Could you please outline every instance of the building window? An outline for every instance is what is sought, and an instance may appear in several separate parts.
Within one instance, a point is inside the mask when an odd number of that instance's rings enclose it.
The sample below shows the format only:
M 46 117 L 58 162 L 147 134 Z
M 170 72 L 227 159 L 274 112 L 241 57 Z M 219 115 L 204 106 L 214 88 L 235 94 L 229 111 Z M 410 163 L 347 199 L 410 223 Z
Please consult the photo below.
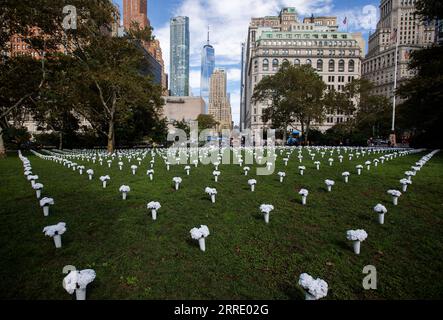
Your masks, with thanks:
M 312 66 L 312 61 L 309 59 L 307 59 L 306 62 L 306 64 Z
M 268 71 L 269 69 L 269 61 L 268 59 L 264 59 L 263 62 L 263 71 Z
M 317 60 L 317 70 L 321 72 L 322 70 L 323 72 L 323 61 L 324 60 L 321 59 Z
M 349 72 L 354 72 L 355 68 L 355 62 L 354 60 L 350 60 L 349 62 L 348 69 Z
M 256 59 L 254 62 L 254 72 L 258 72 L 258 62 Z
M 279 63 L 278 59 L 274 59 L 272 63 L 272 67 L 273 71 L 277 71 L 279 66 Z
M 294 64 L 294 65 L 299 66 L 300 64 L 300 60 L 299 59 L 295 59 Z
M 338 65 L 338 71 L 340 72 L 344 72 L 345 67 L 345 63 L 343 59 L 340 59 Z
M 333 59 L 330 59 L 329 62 L 328 71 L 330 72 L 334 72 L 335 70 L 335 63 Z

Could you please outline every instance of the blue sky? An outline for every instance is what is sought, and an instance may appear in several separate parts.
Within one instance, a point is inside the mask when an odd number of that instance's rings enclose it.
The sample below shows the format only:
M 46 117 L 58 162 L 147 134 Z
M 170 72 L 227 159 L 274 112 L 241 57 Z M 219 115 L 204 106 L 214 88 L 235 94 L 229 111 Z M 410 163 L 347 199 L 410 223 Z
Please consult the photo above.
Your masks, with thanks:
M 247 28 L 251 17 L 258 17 L 268 15 L 277 15 L 280 8 L 287 6 L 296 7 L 300 17 L 315 15 L 327 15 L 337 16 L 340 28 L 354 32 L 361 32 L 367 41 L 370 30 L 374 31 L 378 18 L 378 6 L 381 0 L 250 0 L 148 0 L 148 15 L 154 30 L 154 35 L 160 40 L 166 65 L 166 72 L 169 73 L 169 19 L 174 16 L 183 15 L 190 17 L 191 49 L 191 60 L 190 82 L 193 94 L 199 96 L 200 74 L 200 56 L 201 48 L 205 43 L 207 25 L 211 27 L 211 41 L 215 49 L 216 59 L 216 66 L 226 68 L 228 72 L 228 90 L 231 94 L 232 113 L 234 122 L 238 123 L 239 119 L 240 84 L 240 61 L 241 43 L 247 37 Z M 347 28 L 341 23 L 347 16 L 348 24 Z M 112 0 L 122 8 L 122 0 Z

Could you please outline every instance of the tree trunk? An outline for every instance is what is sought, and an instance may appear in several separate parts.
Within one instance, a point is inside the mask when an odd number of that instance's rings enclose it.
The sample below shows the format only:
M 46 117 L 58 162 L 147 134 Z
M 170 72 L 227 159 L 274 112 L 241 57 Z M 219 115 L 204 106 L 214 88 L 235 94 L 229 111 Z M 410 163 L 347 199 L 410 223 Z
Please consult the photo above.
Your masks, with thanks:
M 300 121 L 301 125 L 301 134 L 300 141 L 300 145 L 302 145 L 301 139 L 303 139 L 301 138 L 305 139 L 305 126 L 303 121 Z
M 306 130 L 305 141 L 305 145 L 309 145 L 309 140 L 307 139 L 309 139 L 310 123 L 307 123 L 306 126 Z
M 0 126 L 0 159 L 5 158 L 6 158 L 6 149 L 4 144 L 3 135 L 3 130 Z
M 63 148 L 63 132 L 60 131 L 59 134 L 59 150 L 62 150 Z
M 108 139 L 107 150 L 108 154 L 110 154 L 114 152 L 115 148 L 115 135 L 114 124 L 114 120 L 111 120 L 109 123 Z

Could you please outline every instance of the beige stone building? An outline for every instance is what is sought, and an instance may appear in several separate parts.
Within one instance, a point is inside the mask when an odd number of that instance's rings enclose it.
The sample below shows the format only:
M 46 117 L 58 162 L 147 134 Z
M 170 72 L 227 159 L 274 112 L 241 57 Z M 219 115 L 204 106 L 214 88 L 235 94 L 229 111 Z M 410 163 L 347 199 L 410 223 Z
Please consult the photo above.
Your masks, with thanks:
M 413 76 L 414 70 L 408 70 L 408 64 L 411 52 L 431 45 L 435 42 L 435 22 L 427 23 L 423 22 L 414 14 L 415 8 L 416 0 L 382 0 L 380 4 L 380 19 L 377 25 L 377 29 L 369 38 L 368 52 L 364 60 L 362 70 L 362 77 L 367 79 L 373 82 L 375 86 L 373 93 L 383 95 L 389 98 L 393 98 L 394 87 L 395 61 L 396 43 L 395 30 L 397 30 L 398 44 L 397 67 L 397 86 L 401 86 L 401 82 Z
M 185 96 L 187 97 L 167 96 L 169 97 L 164 97 L 165 101 L 165 105 L 163 109 L 163 115 L 167 118 L 169 131 L 173 131 L 174 129 L 173 123 L 176 121 L 184 121 L 188 123 L 193 120 L 196 120 L 200 114 L 204 114 L 205 110 L 205 104 L 204 100 L 200 97 L 193 97 Z
M 249 28 L 248 39 L 244 49 L 245 53 L 244 60 L 244 78 L 242 86 L 241 121 L 241 128 L 262 129 L 273 127 L 271 123 L 264 123 L 261 118 L 263 111 L 268 105 L 262 104 L 251 104 L 251 98 L 255 87 L 264 77 L 275 74 L 283 62 L 287 61 L 296 65 L 308 64 L 315 68 L 329 89 L 334 88 L 338 91 L 342 90 L 346 84 L 360 77 L 362 61 L 365 49 L 365 43 L 361 33 L 338 32 L 337 17 L 309 17 L 300 22 L 295 8 L 284 8 L 278 16 L 271 16 L 259 18 L 252 18 Z M 351 118 L 353 114 L 335 113 L 328 114 L 325 122 L 314 124 L 314 127 L 324 131 L 338 123 L 344 122 Z M 300 126 L 296 122 L 295 127 Z
M 218 68 L 220 69 L 215 69 L 210 79 L 210 83 L 209 104 L 208 113 L 214 117 L 214 118 L 219 124 L 217 128 L 218 131 L 225 129 L 232 129 L 232 118 L 231 107 L 227 93 L 227 75 L 224 69 Z

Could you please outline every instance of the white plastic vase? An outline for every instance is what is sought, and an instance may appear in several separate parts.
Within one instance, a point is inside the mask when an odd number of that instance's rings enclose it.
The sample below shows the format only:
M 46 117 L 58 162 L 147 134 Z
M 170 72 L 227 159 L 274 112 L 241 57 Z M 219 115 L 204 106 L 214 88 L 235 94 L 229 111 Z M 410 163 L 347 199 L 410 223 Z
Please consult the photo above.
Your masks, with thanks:
M 86 288 L 78 288 L 74 291 L 76 291 L 76 300 L 86 300 Z
M 215 195 L 216 194 L 211 194 L 211 199 L 212 203 L 215 203 L 216 200 Z
M 206 250 L 205 243 L 205 238 L 203 237 L 198 240 L 199 242 L 200 250 L 204 252 Z
M 244 170 L 244 175 L 247 176 L 248 174 L 248 170 Z
M 330 160 L 329 165 L 332 166 L 333 162 L 331 161 Z
M 89 175 L 89 180 L 92 180 L 93 176 L 91 175 Z
M 412 176 L 408 176 L 408 180 L 412 183 Z
M 264 213 L 265 224 L 266 222 L 268 225 L 269 221 L 269 213 Z
M 136 169 L 132 169 L 132 174 L 135 175 L 136 173 Z
M 218 176 L 216 175 L 214 176 L 215 182 L 218 182 Z
M 35 184 L 35 180 L 31 180 L 31 185 L 33 188 Z
M 251 187 L 251 191 L 254 192 L 255 190 L 255 184 L 252 184 Z
M 393 205 L 396 206 L 398 205 L 398 197 L 393 197 Z
M 49 214 L 49 206 L 43 206 L 43 210 L 44 216 L 48 216 Z
M 285 163 L 285 167 L 286 165 L 287 167 L 288 161 L 283 162 Z
M 316 166 L 317 171 L 318 170 L 320 169 L 320 165 L 318 163 Z
M 282 184 L 284 177 L 283 176 L 280 176 L 280 181 Z
M 167 165 L 167 171 L 169 171 L 170 167 L 171 166 Z
M 108 168 L 111 168 L 111 163 L 108 163 Z
M 306 205 L 307 197 L 308 196 L 302 196 L 302 205 Z
M 151 210 L 152 220 L 156 220 L 157 218 L 157 213 L 156 209 L 153 209 Z
M 360 175 L 361 175 L 361 169 L 357 169 L 357 174 Z
M 179 190 L 179 183 L 175 183 L 175 189 L 178 190 Z
M 375 162 L 374 165 L 376 167 L 378 167 L 378 162 Z
M 40 190 L 36 190 L 36 196 L 38 200 L 41 196 L 41 190 L 39 189 Z
M 126 192 L 122 192 L 122 199 L 125 200 L 127 199 L 127 193 Z
M 122 166 L 119 166 L 120 171 L 122 171 Z
M 384 213 L 379 213 L 379 215 L 378 219 L 380 224 L 384 224 Z
M 349 178 L 350 177 L 346 176 L 343 178 L 345 179 L 345 183 L 348 183 L 349 182 Z
M 407 184 L 403 184 L 402 187 L 402 191 L 405 192 L 407 191 Z
M 370 165 L 368 165 L 367 168 L 368 171 L 370 171 Z
M 152 182 L 153 179 L 153 174 L 149 174 L 149 177 Z
M 60 248 L 62 247 L 61 236 L 62 235 L 56 234 L 58 235 L 54 235 L 53 239 L 54 239 L 55 246 L 56 248 Z
M 360 248 L 361 242 L 357 240 L 353 242 L 354 253 L 356 254 L 360 254 Z
M 272 166 L 272 164 L 268 165 L 267 166 L 267 170 L 270 171 Z
M 327 187 L 328 192 L 331 192 L 332 191 L 332 187 L 333 186 L 329 185 Z
M 107 184 L 107 181 L 103 181 L 103 188 L 106 188 Z
M 83 169 L 80 169 L 79 172 L 80 175 L 83 175 Z
M 189 170 L 186 170 L 187 175 L 189 176 L 190 172 Z

